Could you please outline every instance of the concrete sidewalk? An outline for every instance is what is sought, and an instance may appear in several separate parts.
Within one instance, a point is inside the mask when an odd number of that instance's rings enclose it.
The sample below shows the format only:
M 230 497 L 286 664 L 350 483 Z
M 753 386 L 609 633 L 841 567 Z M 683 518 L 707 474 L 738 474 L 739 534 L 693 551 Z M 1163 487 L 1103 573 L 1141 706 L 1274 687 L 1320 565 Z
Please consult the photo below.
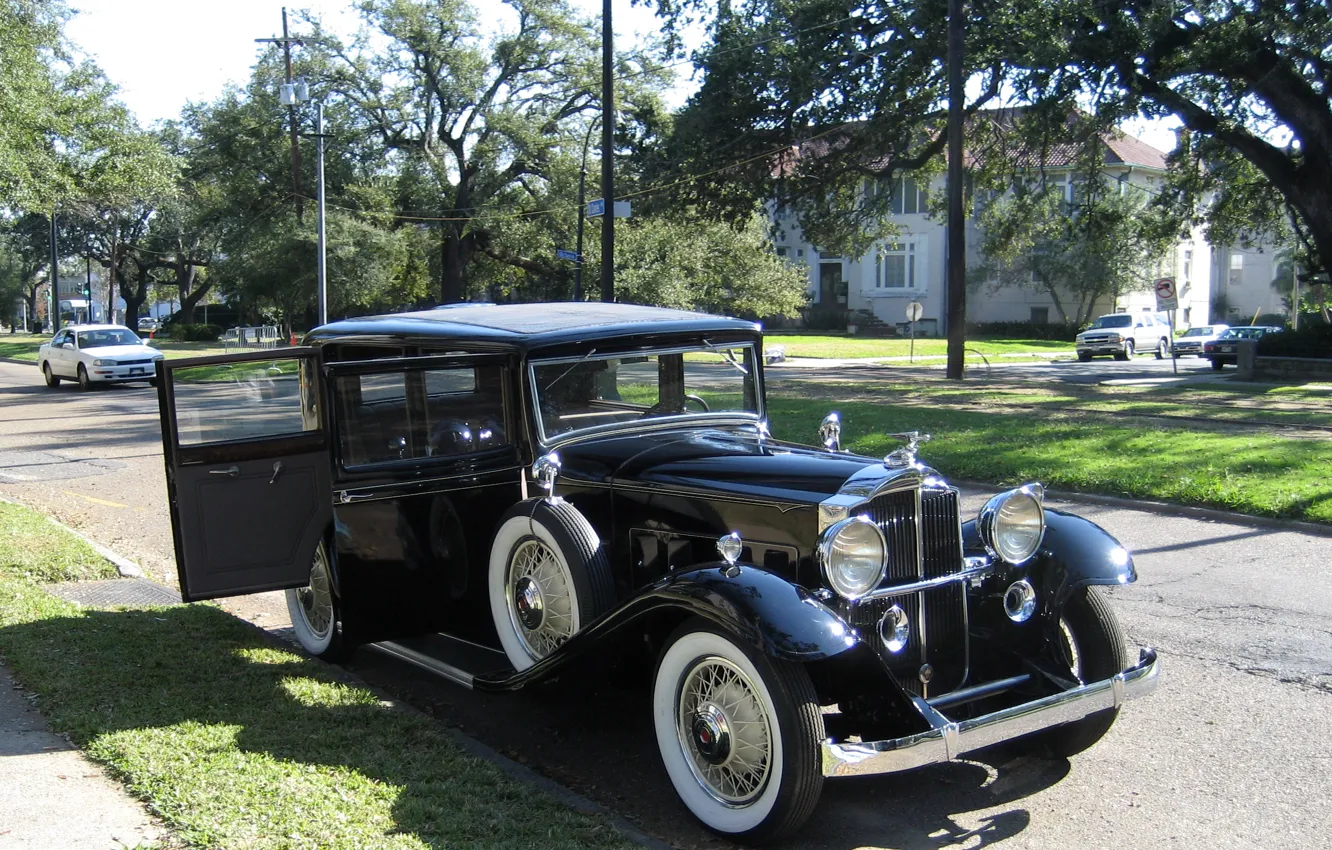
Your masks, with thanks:
M 148 844 L 166 838 L 166 832 L 124 788 L 65 739 L 49 731 L 28 694 L 20 689 L 6 666 L 0 664 L 0 848 L 7 850 L 120 850 Z

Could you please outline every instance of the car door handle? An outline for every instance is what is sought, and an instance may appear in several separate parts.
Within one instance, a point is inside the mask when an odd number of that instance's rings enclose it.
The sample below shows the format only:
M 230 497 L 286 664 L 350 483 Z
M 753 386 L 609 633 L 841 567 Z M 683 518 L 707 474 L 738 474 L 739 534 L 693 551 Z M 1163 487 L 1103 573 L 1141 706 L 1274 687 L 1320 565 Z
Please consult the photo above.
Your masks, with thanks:
M 275 483 L 278 477 L 281 473 L 283 469 L 283 461 L 275 461 L 273 465 L 273 474 L 269 482 L 270 485 Z
M 225 469 L 218 469 L 210 470 L 208 474 L 219 475 L 226 475 L 230 477 L 237 477 L 240 471 L 237 466 L 232 466 Z

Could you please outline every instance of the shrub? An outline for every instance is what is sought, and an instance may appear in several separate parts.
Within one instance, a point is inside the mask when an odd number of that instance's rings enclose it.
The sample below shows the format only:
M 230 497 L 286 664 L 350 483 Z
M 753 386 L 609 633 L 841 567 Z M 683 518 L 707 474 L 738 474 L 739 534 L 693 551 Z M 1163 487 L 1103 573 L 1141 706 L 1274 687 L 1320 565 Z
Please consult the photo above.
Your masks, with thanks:
M 1303 325 L 1298 331 L 1288 330 L 1282 333 L 1268 334 L 1258 340 L 1256 353 L 1261 356 L 1318 358 L 1332 360 L 1332 325 L 1324 324 Z
M 989 322 L 968 323 L 967 334 L 969 338 L 996 338 L 1033 339 L 1074 342 L 1079 328 L 1070 323 L 1034 323 L 1027 321 L 997 321 Z
M 217 341 L 223 330 L 220 326 L 211 324 L 181 324 L 177 323 L 169 326 L 169 332 L 171 339 L 178 341 L 193 342 L 213 342 Z
M 848 314 L 845 308 L 837 307 L 833 308 L 818 306 L 809 309 L 805 317 L 805 328 L 812 330 L 830 330 L 845 331 L 847 324 L 847 318 Z

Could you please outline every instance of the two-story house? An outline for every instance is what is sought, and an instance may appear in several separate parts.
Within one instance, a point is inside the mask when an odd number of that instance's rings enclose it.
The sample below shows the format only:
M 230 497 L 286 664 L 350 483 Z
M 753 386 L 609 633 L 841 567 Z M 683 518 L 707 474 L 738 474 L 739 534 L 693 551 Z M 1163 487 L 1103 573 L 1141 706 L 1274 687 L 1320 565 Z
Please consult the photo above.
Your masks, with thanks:
M 918 334 L 946 333 L 947 310 L 946 227 L 942 219 L 931 216 L 927 196 L 941 197 L 946 189 L 943 176 L 924 187 L 908 176 L 901 176 L 892 185 L 891 213 L 899 234 L 873 246 L 861 257 L 833 255 L 804 240 L 793 218 L 777 210 L 775 251 L 789 260 L 809 267 L 809 292 L 815 308 L 843 308 L 848 311 L 867 311 L 886 324 L 904 324 L 908 304 L 919 301 L 924 310 Z M 1178 243 L 1157 273 L 1176 278 L 1180 302 L 1176 323 L 1181 327 L 1212 321 L 1211 306 L 1218 282 L 1212 266 L 1216 261 L 1257 263 L 1246 254 L 1244 260 L 1234 260 L 1236 253 L 1215 251 L 1197 230 Z M 1102 179 L 1119 183 L 1126 190 L 1155 194 L 1164 180 L 1167 154 L 1135 137 L 1121 133 L 1104 135 Z M 998 289 L 982 286 L 969 290 L 966 314 L 970 322 L 1007 321 L 1053 322 L 1060 319 L 1052 298 L 1038 287 L 1009 286 Z M 1096 304 L 1091 315 L 1115 311 L 1155 311 L 1155 299 L 1150 288 Z M 1044 179 L 1061 183 L 1071 202 L 1075 188 L 1073 161 L 1059 161 L 1057 148 L 1053 159 L 1045 162 Z M 966 236 L 968 268 L 978 263 L 982 235 L 975 218 L 968 219 Z

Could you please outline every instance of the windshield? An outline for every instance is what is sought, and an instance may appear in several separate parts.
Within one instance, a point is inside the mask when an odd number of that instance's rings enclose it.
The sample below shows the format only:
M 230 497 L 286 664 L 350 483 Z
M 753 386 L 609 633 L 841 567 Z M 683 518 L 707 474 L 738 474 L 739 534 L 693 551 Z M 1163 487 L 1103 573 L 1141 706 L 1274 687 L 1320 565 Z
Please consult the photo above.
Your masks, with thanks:
M 78 348 L 87 348 L 138 344 L 142 341 L 138 336 L 128 329 L 122 329 L 111 328 L 78 332 Z
M 1088 328 L 1093 329 L 1118 328 L 1131 326 L 1132 320 L 1130 316 L 1124 315 L 1113 315 L 1098 317 Z
M 1213 330 L 1209 327 L 1195 327 L 1186 331 L 1181 335 L 1183 338 L 1192 337 L 1197 337 L 1210 335 Z
M 533 362 L 531 376 L 537 403 L 544 438 L 664 417 L 741 416 L 757 420 L 759 413 L 754 351 L 751 345 L 712 345 L 705 343 L 691 348 L 629 355 L 592 351 L 583 357 Z

